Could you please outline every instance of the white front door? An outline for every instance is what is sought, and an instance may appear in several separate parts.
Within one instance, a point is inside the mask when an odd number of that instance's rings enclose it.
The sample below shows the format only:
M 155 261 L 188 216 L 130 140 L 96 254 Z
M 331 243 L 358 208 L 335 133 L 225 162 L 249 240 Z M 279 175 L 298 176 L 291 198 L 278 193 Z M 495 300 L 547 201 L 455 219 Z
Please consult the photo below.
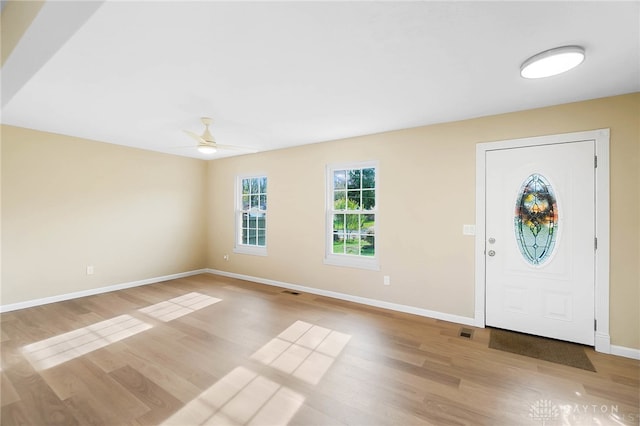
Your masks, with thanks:
M 485 235 L 486 325 L 590 345 L 594 345 L 595 223 L 595 140 L 583 140 L 565 143 L 492 150 L 486 152 Z

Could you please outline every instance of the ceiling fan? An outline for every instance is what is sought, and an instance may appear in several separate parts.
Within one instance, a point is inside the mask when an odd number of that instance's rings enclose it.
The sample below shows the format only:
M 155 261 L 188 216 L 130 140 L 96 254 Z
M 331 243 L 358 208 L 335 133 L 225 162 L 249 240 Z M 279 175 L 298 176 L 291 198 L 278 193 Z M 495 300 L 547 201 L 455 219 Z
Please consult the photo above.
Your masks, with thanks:
M 204 132 L 200 135 L 188 130 L 184 131 L 198 142 L 197 149 L 201 154 L 212 154 L 219 150 L 231 150 L 240 151 L 248 153 L 252 153 L 257 152 L 257 150 L 240 146 L 226 145 L 218 144 L 215 140 L 209 129 L 209 125 L 211 125 L 213 121 L 210 117 L 201 117 L 201 120 L 205 127 Z

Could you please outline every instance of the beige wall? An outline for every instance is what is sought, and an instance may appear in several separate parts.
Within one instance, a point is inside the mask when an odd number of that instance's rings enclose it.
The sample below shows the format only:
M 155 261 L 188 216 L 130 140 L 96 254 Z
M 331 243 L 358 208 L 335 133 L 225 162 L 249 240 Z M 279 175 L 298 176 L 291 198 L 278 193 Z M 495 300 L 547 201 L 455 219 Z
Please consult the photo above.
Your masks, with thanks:
M 206 267 L 386 301 L 464 317 L 474 317 L 474 237 L 462 236 L 462 225 L 475 222 L 475 145 L 480 142 L 604 128 L 611 128 L 611 344 L 640 349 L 640 121 L 640 93 L 457 122 L 449 123 L 206 162 L 7 126 L 2 126 L 2 305 L 193 270 Z M 326 163 L 379 160 L 378 239 L 376 243 L 382 264 L 378 272 L 324 265 L 324 189 Z M 237 174 L 267 173 L 269 180 L 268 257 L 234 254 L 234 185 Z M 415 224 L 412 239 L 400 232 L 404 224 Z M 86 265 L 95 265 L 95 275 L 86 276 Z M 382 286 L 384 274 L 391 276 L 391 286 Z
M 206 267 L 206 231 L 205 210 L 206 162 L 9 126 L 2 126 L 2 304 L 9 304 L 199 269 Z M 95 275 L 86 275 L 87 265 L 94 265 Z
M 209 213 L 208 266 L 215 269 L 365 297 L 465 317 L 474 316 L 474 239 L 462 234 L 462 225 L 475 223 L 475 145 L 480 142 L 607 128 L 611 129 L 611 344 L 640 349 L 640 210 L 638 198 L 640 191 L 640 93 L 457 122 L 441 124 L 209 162 Z M 379 189 L 376 248 L 380 257 L 381 271 L 371 271 L 323 265 L 325 223 L 324 219 L 325 167 L 329 162 L 379 160 Z M 269 180 L 268 257 L 234 254 L 234 181 L 237 174 L 266 173 Z M 391 286 L 383 286 L 383 275 L 391 276 Z M 412 231 L 411 239 L 403 232 L 409 225 Z M 226 253 L 231 257 L 228 261 L 222 259 Z

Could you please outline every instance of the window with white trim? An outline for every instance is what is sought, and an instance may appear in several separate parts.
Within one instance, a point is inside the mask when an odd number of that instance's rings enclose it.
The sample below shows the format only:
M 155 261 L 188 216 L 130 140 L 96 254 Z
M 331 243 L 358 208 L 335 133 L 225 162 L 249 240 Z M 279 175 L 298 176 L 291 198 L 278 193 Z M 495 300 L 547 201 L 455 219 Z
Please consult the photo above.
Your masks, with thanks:
M 364 162 L 327 166 L 327 194 L 326 209 L 327 237 L 325 263 L 340 266 L 356 267 L 375 270 L 379 269 L 376 251 L 376 205 L 377 191 L 376 184 L 377 162 Z
M 261 255 L 266 255 L 267 221 L 267 176 L 253 176 L 251 177 L 238 177 L 236 193 L 236 240 L 234 252 L 239 253 Z

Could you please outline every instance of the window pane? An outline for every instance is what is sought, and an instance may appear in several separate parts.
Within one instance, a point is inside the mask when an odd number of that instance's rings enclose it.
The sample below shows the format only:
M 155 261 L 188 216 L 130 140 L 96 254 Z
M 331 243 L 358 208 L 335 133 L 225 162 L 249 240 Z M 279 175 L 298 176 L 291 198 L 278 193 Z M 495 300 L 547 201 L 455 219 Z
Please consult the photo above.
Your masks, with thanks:
M 364 210 L 373 210 L 375 207 L 375 190 L 365 190 L 363 191 L 362 192 L 362 205 Z
M 246 242 L 250 245 L 256 245 L 256 239 L 257 231 L 254 229 L 249 229 L 248 232 L 248 242 Z
M 362 170 L 362 187 L 365 188 L 375 188 L 375 168 L 368 168 Z
M 247 244 L 248 242 L 248 229 L 243 229 L 242 232 L 242 244 Z
M 358 190 L 359 191 L 348 191 L 348 198 L 347 209 L 352 210 L 357 210 L 361 208 L 361 196 L 362 192 Z
M 266 214 L 262 213 L 263 214 L 259 214 L 256 219 L 257 221 L 257 228 L 263 230 L 266 228 Z
M 257 194 L 259 191 L 259 179 L 257 178 L 252 178 L 251 181 L 250 193 L 253 194 Z
M 259 196 L 257 195 L 251 195 L 250 200 L 250 208 L 253 209 L 258 208 L 259 204 Z
M 348 189 L 360 189 L 361 187 L 361 171 L 360 169 L 357 169 L 353 170 L 349 170 L 348 173 Z
M 265 177 L 263 177 L 259 179 L 259 192 L 262 193 L 266 194 L 267 192 L 267 178 Z
M 334 194 L 334 210 L 342 210 L 346 209 L 346 191 L 335 191 Z
M 345 228 L 345 215 L 343 214 L 334 214 L 333 221 L 333 230 L 334 234 L 337 233 L 342 234 Z
M 250 190 L 250 180 L 248 179 L 243 179 L 242 182 L 242 193 L 245 194 L 249 194 Z
M 351 234 L 347 239 L 345 242 L 345 254 L 358 255 L 360 251 L 360 239 L 358 234 Z
M 344 170 L 337 170 L 339 171 L 334 171 L 334 189 L 345 189 L 346 175 L 346 171 Z
M 257 218 L 253 215 L 249 215 L 248 223 L 248 227 L 251 229 L 255 229 L 257 226 Z
M 262 210 L 266 210 L 267 208 L 267 196 L 265 195 L 260 195 L 259 198 L 259 208 Z
M 375 233 L 375 216 L 374 214 L 370 214 L 368 215 L 362 215 L 361 220 L 361 232 L 368 235 L 374 235 Z
M 248 227 L 248 223 L 249 217 L 248 213 L 243 213 L 242 216 L 242 228 L 246 228 Z
M 370 236 L 366 235 L 368 236 L 363 236 L 361 240 L 360 250 L 360 254 L 363 256 L 374 256 L 375 254 L 375 247 L 374 243 L 375 241 L 375 237 L 374 236 Z
M 344 238 L 340 235 L 339 235 L 335 233 L 333 235 L 333 240 L 332 253 L 337 254 L 343 254 L 344 252 L 345 246 L 345 242 Z
M 242 198 L 242 210 L 249 210 L 250 207 L 249 202 L 249 196 L 247 195 L 243 195 Z
M 258 230 L 258 243 L 256 243 L 260 246 L 265 246 L 266 244 L 266 232 L 263 228 L 262 230 Z
M 358 214 L 345 214 L 345 220 L 346 230 L 350 232 L 358 232 L 360 227 L 360 215 Z

